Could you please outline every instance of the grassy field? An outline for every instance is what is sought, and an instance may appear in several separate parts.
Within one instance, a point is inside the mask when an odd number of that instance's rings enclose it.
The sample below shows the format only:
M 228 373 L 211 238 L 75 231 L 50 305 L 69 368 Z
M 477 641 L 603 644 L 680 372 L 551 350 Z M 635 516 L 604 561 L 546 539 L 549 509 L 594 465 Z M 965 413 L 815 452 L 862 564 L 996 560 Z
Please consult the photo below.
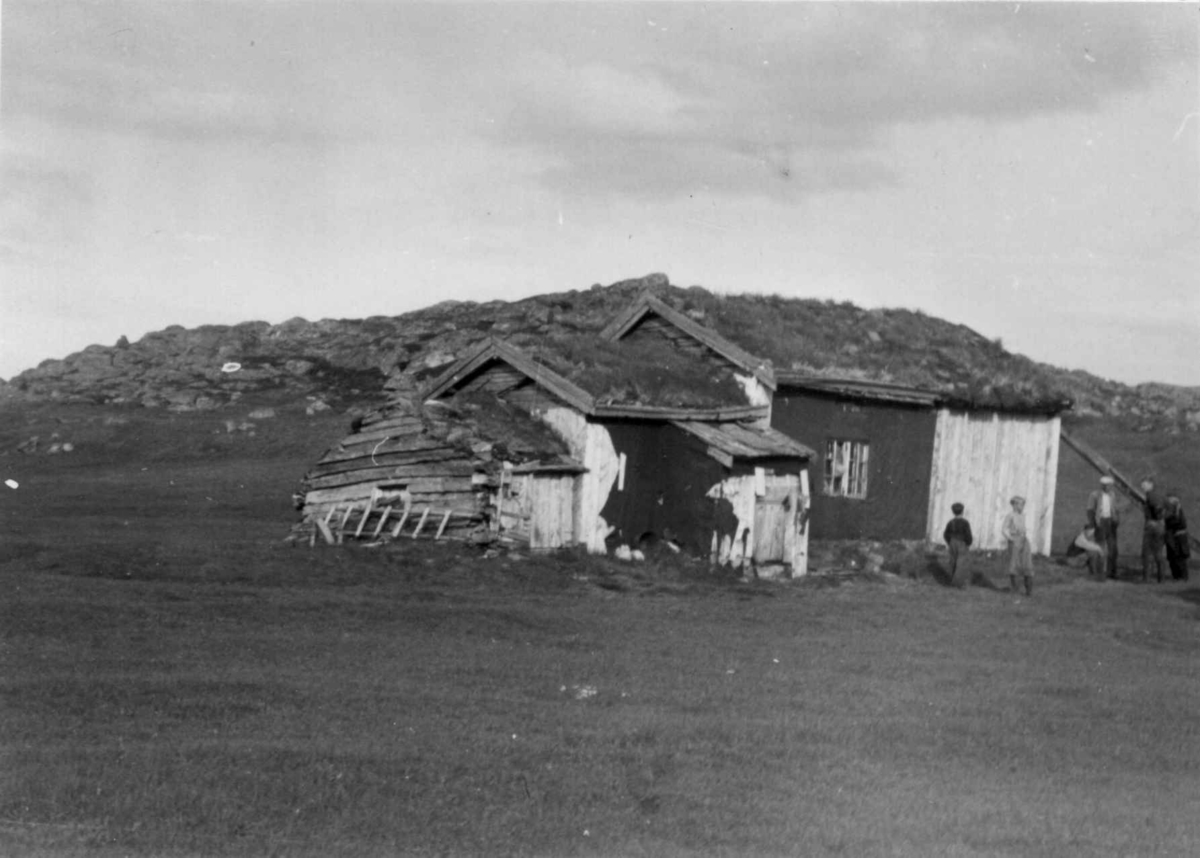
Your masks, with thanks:
M 1192 855 L 1200 853 L 1200 732 L 1192 716 L 1200 707 L 1200 584 L 1088 583 L 1076 570 L 1041 562 L 1034 599 L 1013 598 L 995 562 L 977 557 L 975 586 L 961 592 L 941 586 L 922 556 L 895 575 L 817 580 L 791 585 L 747 584 L 669 559 L 632 567 L 583 557 L 493 558 L 423 543 L 394 548 L 311 549 L 284 544 L 292 484 L 327 441 L 343 432 L 345 417 L 262 420 L 254 436 L 222 430 L 222 417 L 79 408 L 0 412 L 0 451 L 34 432 L 78 439 L 77 452 L 59 457 L 0 456 L 0 476 L 21 482 L 0 504 L 0 854 L 18 856 L 769 855 Z

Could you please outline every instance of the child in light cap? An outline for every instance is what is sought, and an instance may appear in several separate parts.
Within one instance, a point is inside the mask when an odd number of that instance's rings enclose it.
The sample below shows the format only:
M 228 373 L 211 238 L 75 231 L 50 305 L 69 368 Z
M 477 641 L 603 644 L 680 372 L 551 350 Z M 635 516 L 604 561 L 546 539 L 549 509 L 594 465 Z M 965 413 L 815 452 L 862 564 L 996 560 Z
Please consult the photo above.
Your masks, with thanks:
M 1025 498 L 1015 495 L 1010 501 L 1012 511 L 1005 517 L 1002 527 L 1002 535 L 1007 541 L 1009 550 L 1008 567 L 1011 591 L 1018 593 L 1018 576 L 1023 577 L 1027 596 L 1032 596 L 1033 586 L 1033 569 L 1030 543 L 1027 536 L 1024 516 Z

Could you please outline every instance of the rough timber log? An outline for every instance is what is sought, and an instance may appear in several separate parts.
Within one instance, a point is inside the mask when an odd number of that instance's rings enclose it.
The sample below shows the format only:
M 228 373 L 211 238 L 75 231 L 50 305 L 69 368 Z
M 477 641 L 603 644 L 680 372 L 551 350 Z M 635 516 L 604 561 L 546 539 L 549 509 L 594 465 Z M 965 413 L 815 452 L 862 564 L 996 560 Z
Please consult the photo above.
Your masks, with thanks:
M 470 484 L 470 469 L 458 474 L 457 469 L 446 468 L 444 462 L 429 464 L 408 464 L 379 468 L 361 468 L 333 474 L 323 474 L 315 471 L 307 475 L 308 488 L 333 488 L 337 486 L 347 486 L 356 482 L 369 482 L 373 485 L 379 482 L 402 482 L 408 480 L 417 480 L 451 478 L 461 479 Z
M 370 458 L 348 462 L 319 463 L 306 475 L 310 480 L 342 474 L 360 473 L 381 468 L 390 468 L 398 476 L 470 476 L 475 470 L 473 464 L 460 458 L 444 460 L 413 459 L 409 454 L 399 454 L 394 456 Z
M 360 426 L 369 427 L 372 431 L 382 429 L 403 429 L 415 428 L 419 431 L 424 425 L 423 421 L 418 417 L 410 415 L 390 416 L 372 414 L 363 418 Z
M 348 445 L 371 443 L 375 443 L 388 438 L 428 438 L 435 437 L 435 433 L 427 432 L 428 427 L 417 425 L 415 426 L 403 426 L 387 427 L 373 426 L 342 438 L 341 444 Z
M 328 451 L 318 463 L 319 465 L 344 461 L 348 462 L 361 461 L 370 462 L 373 455 L 377 459 L 382 455 L 393 453 L 408 453 L 410 461 L 433 461 L 457 458 L 461 458 L 466 455 L 463 450 L 440 443 L 435 446 L 410 447 L 406 445 L 370 447 L 352 447 L 348 449 L 336 449 Z

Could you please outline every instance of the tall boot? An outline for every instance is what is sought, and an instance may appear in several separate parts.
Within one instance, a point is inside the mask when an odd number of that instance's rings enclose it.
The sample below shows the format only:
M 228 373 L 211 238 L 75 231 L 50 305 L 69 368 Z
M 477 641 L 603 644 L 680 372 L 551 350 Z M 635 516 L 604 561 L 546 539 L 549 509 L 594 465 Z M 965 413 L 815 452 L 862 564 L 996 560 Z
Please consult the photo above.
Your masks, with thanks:
M 1010 574 L 1010 590 L 1014 595 L 1019 593 L 1017 581 L 1017 576 L 1014 574 Z
M 1024 576 L 1024 580 L 1026 591 L 1026 596 L 1032 597 L 1033 593 L 1033 577 L 1029 575 Z

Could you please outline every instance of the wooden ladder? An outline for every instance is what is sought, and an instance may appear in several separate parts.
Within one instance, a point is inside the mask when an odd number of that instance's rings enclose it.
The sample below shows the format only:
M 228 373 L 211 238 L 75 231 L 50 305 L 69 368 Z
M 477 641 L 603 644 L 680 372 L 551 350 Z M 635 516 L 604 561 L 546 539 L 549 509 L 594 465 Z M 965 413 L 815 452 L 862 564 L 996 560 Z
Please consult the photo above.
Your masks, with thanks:
M 402 534 L 414 539 L 418 538 L 423 533 L 432 533 L 432 539 L 441 539 L 450 521 L 456 516 L 470 518 L 472 514 L 459 511 L 429 507 L 414 509 L 410 503 L 405 503 L 399 510 L 390 504 L 378 508 L 370 501 L 363 503 L 347 503 L 344 508 L 340 504 L 332 506 L 323 519 L 315 519 L 310 545 L 315 545 L 318 534 L 328 544 L 341 544 L 346 538 L 361 539 L 365 536 L 373 540 L 378 539 L 395 514 L 399 518 L 389 532 L 392 539 L 399 538 Z M 416 522 L 410 534 L 402 533 L 409 522 Z M 372 528 L 368 528 L 369 520 L 377 513 L 377 520 Z M 436 530 L 432 529 L 433 522 L 437 522 Z M 425 530 L 428 523 L 431 530 Z

